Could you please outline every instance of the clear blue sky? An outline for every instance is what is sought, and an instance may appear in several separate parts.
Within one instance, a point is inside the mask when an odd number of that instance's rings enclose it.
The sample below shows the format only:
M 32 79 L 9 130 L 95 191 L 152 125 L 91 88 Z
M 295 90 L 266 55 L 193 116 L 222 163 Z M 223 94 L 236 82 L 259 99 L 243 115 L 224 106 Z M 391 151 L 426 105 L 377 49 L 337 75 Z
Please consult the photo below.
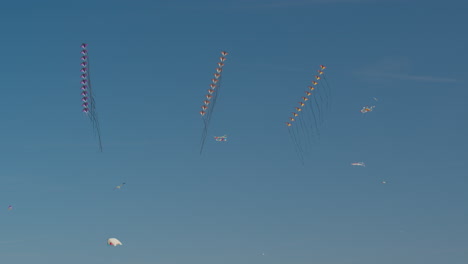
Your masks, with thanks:
M 0 74 L 3 100 L 0 109 L 2 118 L 0 208 L 0 262 L 11 264 L 101 264 L 185 264 L 287 264 L 466 264 L 468 260 L 468 146 L 467 33 L 467 1 L 354 0 L 120 1 L 27 1 L 2 1 L 0 16 L 2 59 Z M 304 166 L 299 162 L 284 124 L 320 64 L 324 64 L 334 92 L 332 109 Z M 88 43 L 92 66 L 92 78 L 101 126 L 104 152 L 100 154 L 90 123 L 80 110 L 80 43 Z M 198 114 L 221 50 L 230 52 L 223 75 L 223 89 L 217 103 L 203 156 L 198 154 L 202 123 Z M 374 98 L 379 98 L 374 111 L 363 116 L 359 110 Z M 116 248 L 105 245 L 108 237 L 118 237 L 124 245 Z M 215 142 L 211 136 L 229 135 L 229 142 Z M 365 161 L 367 167 L 352 167 L 351 162 Z M 121 190 L 112 190 L 123 181 L 127 183 Z

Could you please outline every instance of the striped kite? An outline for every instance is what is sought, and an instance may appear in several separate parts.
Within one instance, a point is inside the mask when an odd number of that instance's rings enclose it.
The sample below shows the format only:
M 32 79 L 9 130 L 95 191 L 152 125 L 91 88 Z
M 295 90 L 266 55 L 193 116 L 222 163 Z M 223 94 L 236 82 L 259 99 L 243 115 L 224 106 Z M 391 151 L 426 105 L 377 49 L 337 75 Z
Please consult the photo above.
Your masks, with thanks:
M 88 116 L 92 124 L 93 129 L 98 139 L 99 148 L 102 153 L 102 146 L 98 116 L 96 110 L 96 105 L 94 96 L 91 84 L 90 73 L 90 62 L 86 43 L 81 44 L 81 62 L 81 88 L 82 112 Z

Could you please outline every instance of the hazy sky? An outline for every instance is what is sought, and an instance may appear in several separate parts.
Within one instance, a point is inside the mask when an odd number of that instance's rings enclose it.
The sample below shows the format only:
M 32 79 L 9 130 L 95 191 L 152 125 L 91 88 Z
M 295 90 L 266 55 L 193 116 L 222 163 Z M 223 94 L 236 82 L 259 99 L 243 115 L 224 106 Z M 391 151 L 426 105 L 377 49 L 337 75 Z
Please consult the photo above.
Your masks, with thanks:
M 37 1 L 2 1 L 0 16 L 2 59 L 0 74 L 3 98 L 0 110 L 2 118 L 0 208 L 0 262 L 11 264 L 103 264 L 241 264 L 466 264 L 468 260 L 468 162 L 467 51 L 468 1 L 366 0 L 260 0 L 218 1 L 211 0 L 133 1 Z M 300 164 L 285 124 L 321 64 L 327 65 L 327 78 L 333 91 L 332 107 L 322 127 L 320 140 L 312 144 L 313 152 Z M 93 83 L 104 151 L 100 152 L 90 122 L 81 111 L 80 88 L 80 44 L 88 43 Z M 203 156 L 197 152 L 203 127 L 199 112 L 222 49 L 229 52 L 223 74 L 223 89 L 216 104 Z M 115 248 L 105 245 L 109 237 L 118 238 L 124 245 Z M 358 111 L 367 104 L 377 105 L 373 112 L 363 115 Z M 228 142 L 215 142 L 213 137 L 227 134 Z M 366 162 L 366 167 L 352 167 L 351 162 Z M 112 189 L 123 182 L 127 183 L 120 191 Z

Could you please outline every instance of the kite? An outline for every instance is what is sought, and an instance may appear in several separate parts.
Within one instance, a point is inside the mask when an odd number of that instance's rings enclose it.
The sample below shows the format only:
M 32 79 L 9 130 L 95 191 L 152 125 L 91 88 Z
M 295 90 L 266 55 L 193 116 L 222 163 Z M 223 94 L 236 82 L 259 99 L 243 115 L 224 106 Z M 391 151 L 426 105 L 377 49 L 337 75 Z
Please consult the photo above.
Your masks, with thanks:
M 98 116 L 96 110 L 96 105 L 94 96 L 91 84 L 90 73 L 90 62 L 86 43 L 81 44 L 81 55 L 82 53 L 81 62 L 81 84 L 82 108 L 83 106 L 82 112 L 88 116 L 92 124 L 93 129 L 98 139 L 99 148 L 102 153 L 102 146 Z
M 354 162 L 356 163 L 351 163 L 351 165 L 356 166 L 360 166 L 365 167 L 365 163 L 363 162 Z
M 294 145 L 295 150 L 301 161 L 303 163 L 305 155 L 311 151 L 314 137 L 319 138 L 320 134 L 319 128 L 323 123 L 325 114 L 329 109 L 330 105 L 331 91 L 325 76 L 324 71 L 327 68 L 323 65 L 319 65 L 320 69 L 317 71 L 318 73 L 311 82 L 312 86 L 308 86 L 308 90 L 305 91 L 305 96 L 302 96 L 296 107 L 294 107 L 295 110 L 289 118 L 289 120 L 286 124 L 289 134 Z M 322 78 L 326 83 L 322 83 Z
M 364 106 L 360 111 L 361 113 L 365 113 L 372 112 L 375 107 L 376 107 L 375 105 L 369 106 L 371 104 Z M 378 102 L 378 98 L 374 97 L 372 97 L 372 99 L 374 102 Z
M 125 182 L 115 187 L 114 190 L 119 189 L 120 189 L 124 186 L 122 185 L 125 185 Z
M 206 139 L 208 132 L 208 130 L 212 116 L 221 87 L 222 74 L 225 60 L 228 54 L 225 50 L 221 52 L 221 57 L 219 57 L 220 62 L 218 62 L 218 66 L 215 70 L 214 77 L 211 81 L 211 84 L 209 85 L 208 94 L 205 95 L 206 100 L 203 101 L 203 105 L 201 106 L 202 110 L 199 112 L 202 118 L 204 127 L 203 128 L 200 147 L 200 156 L 203 150 Z
M 12 210 L 13 209 L 12 205 L 9 205 L 8 208 L 8 210 Z
M 367 113 L 373 111 L 373 110 L 375 107 L 376 106 L 372 106 L 368 107 L 370 106 L 366 106 L 364 107 L 359 111 L 362 113 Z
M 107 242 L 107 244 L 115 247 L 115 246 L 119 245 L 123 245 L 118 239 L 114 238 L 109 238 Z
M 223 136 L 218 136 L 220 137 L 216 136 L 214 137 L 215 141 L 221 142 L 222 141 L 227 141 L 227 136 L 225 135 Z

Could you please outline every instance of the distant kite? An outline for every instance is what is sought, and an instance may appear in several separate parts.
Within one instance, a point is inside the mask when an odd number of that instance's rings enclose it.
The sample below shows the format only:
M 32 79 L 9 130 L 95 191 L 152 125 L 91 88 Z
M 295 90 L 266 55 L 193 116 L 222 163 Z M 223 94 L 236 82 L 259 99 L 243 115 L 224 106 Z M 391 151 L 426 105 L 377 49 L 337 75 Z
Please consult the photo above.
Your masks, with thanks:
M 101 139 L 99 122 L 98 117 L 96 110 L 96 105 L 91 84 L 90 73 L 90 64 L 86 42 L 81 45 L 82 50 L 81 51 L 82 56 L 81 59 L 82 60 L 81 64 L 81 82 L 82 108 L 83 106 L 82 112 L 86 114 L 89 118 L 92 124 L 93 129 L 98 138 L 99 148 L 102 153 L 102 146 Z
M 304 163 L 304 156 L 312 151 L 312 144 L 314 138 L 319 139 L 320 135 L 319 127 L 324 123 L 325 113 L 329 111 L 331 105 L 330 101 L 331 95 L 331 90 L 324 72 L 326 68 L 324 65 L 319 65 L 320 69 L 317 71 L 318 73 L 311 82 L 312 86 L 308 86 L 308 90 L 304 91 L 305 95 L 301 97 L 301 101 L 297 102 L 295 110 L 289 118 L 288 122 L 285 121 L 291 140 L 294 144 L 295 151 L 302 163 Z
M 216 136 L 214 137 L 215 141 L 219 141 L 217 142 L 223 141 L 227 141 L 227 136 L 225 135 L 223 136 L 218 136 L 220 137 Z
M 371 105 L 371 103 L 368 103 L 370 104 L 363 107 L 360 111 L 361 113 L 365 113 L 372 112 L 375 107 L 377 106 L 374 106 L 376 105 L 368 106 Z M 379 98 L 373 97 L 372 98 L 373 102 L 374 101 L 372 104 L 376 102 L 380 101 L 377 99 Z
M 364 107 L 359 111 L 362 113 L 367 113 L 373 111 L 373 110 L 375 107 L 376 106 L 372 106 L 368 107 L 370 106 L 366 106 Z
M 109 238 L 107 242 L 107 244 L 115 247 L 115 246 L 119 245 L 123 245 L 118 239 L 114 238 Z
M 9 205 L 8 208 L 8 210 L 12 210 L 13 209 L 12 205 Z
M 360 166 L 365 167 L 365 163 L 363 162 L 354 162 L 356 163 L 351 163 L 351 165 L 356 166 Z
M 208 94 L 205 95 L 205 99 L 201 107 L 202 111 L 199 112 L 202 118 L 204 127 L 202 133 L 200 150 L 200 154 L 202 154 L 205 142 L 208 132 L 208 130 L 212 115 L 221 87 L 222 74 L 225 60 L 226 62 L 226 57 L 228 53 L 224 51 L 221 52 L 222 57 L 219 57 L 220 62 L 218 62 L 218 66 L 215 70 L 214 77 L 211 81 L 211 84 L 209 85 Z
M 114 190 L 119 189 L 120 189 L 126 184 L 124 183 L 123 183 L 119 185 L 114 188 Z

